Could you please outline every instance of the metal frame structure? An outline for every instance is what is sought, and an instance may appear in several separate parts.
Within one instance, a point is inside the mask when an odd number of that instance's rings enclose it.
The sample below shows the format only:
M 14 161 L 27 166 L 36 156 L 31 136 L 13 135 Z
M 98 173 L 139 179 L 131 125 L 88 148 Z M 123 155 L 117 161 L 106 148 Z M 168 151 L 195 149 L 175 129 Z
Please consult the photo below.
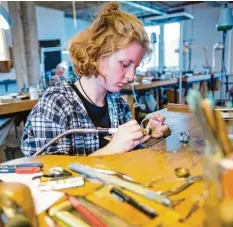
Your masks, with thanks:
M 182 71 L 183 67 L 183 53 L 182 49 L 183 43 L 183 38 L 184 34 L 183 33 L 184 23 L 182 20 L 180 23 L 180 44 L 179 59 L 179 104 L 183 103 L 182 102 L 182 72 L 183 70 Z
M 62 49 L 63 51 L 62 47 L 49 47 L 45 48 L 41 48 L 41 54 L 40 52 L 41 58 L 40 69 L 43 76 L 45 73 L 45 68 L 44 64 L 45 58 L 44 53 L 49 52 L 60 51 L 61 53 L 61 59 L 62 57 Z

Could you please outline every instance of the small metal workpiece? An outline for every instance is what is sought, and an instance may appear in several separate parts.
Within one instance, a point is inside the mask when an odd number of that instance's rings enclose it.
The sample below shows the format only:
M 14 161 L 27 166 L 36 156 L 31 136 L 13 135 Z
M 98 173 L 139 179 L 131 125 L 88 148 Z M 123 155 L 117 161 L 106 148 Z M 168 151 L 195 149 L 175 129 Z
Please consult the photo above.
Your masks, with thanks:
M 186 178 L 190 176 L 190 173 L 188 169 L 187 168 L 179 167 L 175 169 L 175 175 L 179 178 Z
M 144 129 L 144 134 L 147 135 L 151 135 L 152 133 L 152 128 L 149 127 L 149 128 Z
M 63 173 L 64 171 L 65 170 L 61 167 L 54 167 L 49 169 L 50 174 L 55 174 L 59 175 Z
M 187 131 L 182 131 L 184 132 L 180 132 L 178 136 L 180 141 L 180 142 L 184 143 L 188 143 L 190 139 L 190 135 L 189 134 Z
M 69 177 L 73 174 L 72 173 L 66 170 L 61 167 L 54 167 L 49 169 L 49 174 L 45 174 L 37 176 L 36 176 L 32 178 L 33 180 L 42 178 L 43 177 L 48 178 L 52 178 L 50 179 L 55 180 L 64 179 Z
M 177 194 L 181 192 L 193 184 L 198 181 L 203 180 L 203 176 L 202 175 L 198 175 L 196 176 L 192 176 L 185 178 L 185 183 L 173 189 L 162 191 L 157 191 L 157 193 L 162 194 L 168 196 L 172 196 Z

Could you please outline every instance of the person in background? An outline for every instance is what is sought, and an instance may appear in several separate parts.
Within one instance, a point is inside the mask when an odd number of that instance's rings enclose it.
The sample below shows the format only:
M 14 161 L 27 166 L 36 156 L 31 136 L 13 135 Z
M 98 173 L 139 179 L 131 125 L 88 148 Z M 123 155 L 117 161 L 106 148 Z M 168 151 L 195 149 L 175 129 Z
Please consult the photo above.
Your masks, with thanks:
M 69 50 L 75 73 L 81 77 L 76 83 L 72 84 L 62 81 L 47 89 L 43 96 L 33 109 L 29 116 L 24 129 L 22 140 L 21 149 L 25 156 L 31 156 L 55 137 L 69 129 L 84 128 L 94 128 L 98 127 L 107 128 L 118 128 L 109 143 L 102 135 L 97 133 L 73 134 L 61 138 L 55 143 L 46 149 L 42 154 L 87 155 L 106 155 L 123 153 L 133 150 L 150 138 L 150 135 L 145 135 L 142 129 L 136 120 L 132 120 L 132 116 L 128 105 L 120 96 L 120 92 L 123 86 L 134 80 L 135 72 L 143 59 L 151 53 L 148 37 L 143 25 L 136 17 L 120 10 L 119 3 L 111 2 L 104 6 L 102 10 L 90 27 L 72 39 Z M 146 127 L 152 128 L 152 137 L 161 137 L 169 128 L 164 124 L 165 118 L 157 113 L 154 118 L 150 119 Z
M 63 61 L 57 65 L 55 70 L 53 70 L 47 74 L 46 79 L 50 80 L 49 81 L 49 86 L 54 86 L 55 84 L 56 83 L 61 80 L 64 80 L 67 72 L 68 70 L 68 65 L 66 61 Z

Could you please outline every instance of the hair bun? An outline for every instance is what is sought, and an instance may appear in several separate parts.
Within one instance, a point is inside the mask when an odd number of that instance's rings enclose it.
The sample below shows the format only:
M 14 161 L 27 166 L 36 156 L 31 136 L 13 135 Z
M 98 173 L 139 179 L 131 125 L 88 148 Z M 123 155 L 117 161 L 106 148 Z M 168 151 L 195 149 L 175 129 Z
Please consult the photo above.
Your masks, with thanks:
M 114 11 L 119 11 L 120 9 L 120 4 L 116 2 L 111 2 L 105 5 L 100 13 L 100 15 L 108 14 Z

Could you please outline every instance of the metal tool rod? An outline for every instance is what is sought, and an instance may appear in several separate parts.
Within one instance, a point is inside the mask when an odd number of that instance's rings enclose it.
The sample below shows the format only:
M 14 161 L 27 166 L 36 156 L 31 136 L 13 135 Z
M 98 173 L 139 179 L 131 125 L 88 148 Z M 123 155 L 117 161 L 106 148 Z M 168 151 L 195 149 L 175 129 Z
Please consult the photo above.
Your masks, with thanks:
M 79 128 L 77 129 L 71 129 L 64 132 L 59 135 L 51 140 L 51 141 L 44 146 L 38 151 L 34 154 L 31 156 L 36 156 L 42 153 L 47 148 L 57 141 L 60 138 L 70 134 L 76 133 L 83 134 L 89 133 L 110 134 L 114 134 L 119 129 L 117 128 Z M 152 133 L 152 129 L 150 128 L 146 128 L 148 129 L 144 129 L 143 131 L 145 135 L 151 135 Z
M 116 132 L 117 128 L 80 128 L 76 129 L 71 129 L 64 132 L 59 135 L 51 140 L 51 141 L 44 146 L 32 156 L 36 156 L 40 154 L 59 139 L 67 135 L 75 133 L 83 134 L 90 133 L 95 133 L 114 134 Z
M 69 163 L 69 168 L 73 171 L 80 173 L 86 176 L 91 178 L 98 179 L 106 183 L 109 183 L 126 189 L 141 195 L 147 198 L 148 199 L 152 200 L 166 206 L 171 207 L 172 207 L 172 203 L 170 199 L 166 196 L 153 191 L 141 186 L 121 179 L 115 176 L 110 175 L 102 173 L 95 171 L 92 167 L 78 163 L 71 163 L 70 165 Z

